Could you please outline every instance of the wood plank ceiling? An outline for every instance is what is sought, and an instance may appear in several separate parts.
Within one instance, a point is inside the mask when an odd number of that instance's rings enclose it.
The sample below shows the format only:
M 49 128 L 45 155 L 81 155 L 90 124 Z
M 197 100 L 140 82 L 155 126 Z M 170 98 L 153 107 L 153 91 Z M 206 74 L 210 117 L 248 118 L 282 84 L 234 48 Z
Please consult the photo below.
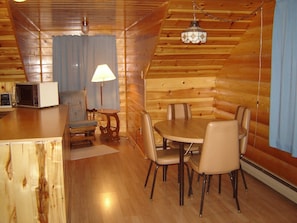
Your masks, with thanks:
M 141 21 L 153 14 L 158 8 L 168 4 L 168 9 L 160 31 L 152 30 L 152 35 L 160 34 L 150 66 L 147 78 L 215 75 L 221 68 L 235 46 L 240 42 L 240 38 L 252 22 L 255 12 L 263 2 L 262 0 L 243 0 L 239 1 L 229 0 L 205 0 L 197 1 L 196 16 L 201 27 L 207 31 L 208 37 L 206 44 L 200 45 L 183 44 L 180 40 L 180 33 L 188 27 L 193 17 L 193 8 L 191 0 L 153 0 L 149 1 L 137 0 L 53 0 L 29 0 L 17 3 L 12 0 L 0 0 L 0 74 L 0 80 L 18 80 L 25 79 L 21 57 L 17 48 L 27 41 L 16 39 L 15 24 L 24 21 L 17 21 L 13 14 L 17 12 L 27 19 L 23 23 L 29 23 L 42 33 L 50 36 L 55 35 L 81 35 L 81 28 L 82 18 L 86 15 L 89 25 L 89 35 L 94 35 L 98 33 L 112 33 L 118 36 L 123 36 L 123 31 L 128 31 Z
M 192 1 L 172 0 L 169 5 L 168 14 L 163 24 L 159 40 L 152 62 L 149 76 L 153 78 L 164 77 L 180 77 L 211 76 L 216 74 L 223 67 L 224 63 L 229 57 L 233 48 L 240 42 L 241 37 L 247 29 L 255 16 L 255 11 L 258 12 L 263 1 L 242 0 L 240 1 L 226 0 L 222 0 L 218 1 L 214 0 L 197 1 L 197 6 L 195 12 L 200 27 L 204 29 L 207 33 L 207 40 L 206 44 L 196 45 L 198 44 L 185 44 L 181 42 L 180 37 L 181 32 L 185 30 L 193 19 Z

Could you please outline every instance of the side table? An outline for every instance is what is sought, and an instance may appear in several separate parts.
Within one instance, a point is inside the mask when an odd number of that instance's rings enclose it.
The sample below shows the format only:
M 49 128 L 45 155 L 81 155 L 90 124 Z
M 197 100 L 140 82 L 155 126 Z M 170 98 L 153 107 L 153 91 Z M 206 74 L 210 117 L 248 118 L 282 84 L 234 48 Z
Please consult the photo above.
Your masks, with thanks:
M 106 116 L 107 121 L 106 126 L 100 125 L 101 136 L 99 137 L 103 140 L 110 141 L 117 141 L 120 139 L 119 134 L 120 123 L 119 118 L 117 113 L 120 111 L 109 109 L 99 109 L 98 112 L 99 113 Z M 111 123 L 111 119 L 114 119 L 116 124 L 116 126 L 112 126 Z

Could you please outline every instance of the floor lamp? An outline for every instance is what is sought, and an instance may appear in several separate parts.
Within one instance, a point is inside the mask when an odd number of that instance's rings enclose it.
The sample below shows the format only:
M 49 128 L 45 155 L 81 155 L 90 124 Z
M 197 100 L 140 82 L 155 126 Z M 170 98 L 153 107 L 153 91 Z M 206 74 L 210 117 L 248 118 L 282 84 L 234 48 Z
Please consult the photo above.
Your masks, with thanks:
M 115 76 L 107 64 L 100 64 L 102 65 L 98 65 L 93 75 L 91 82 L 100 82 L 100 95 L 101 109 L 103 109 L 103 82 L 108 81 L 115 80 L 116 78 Z

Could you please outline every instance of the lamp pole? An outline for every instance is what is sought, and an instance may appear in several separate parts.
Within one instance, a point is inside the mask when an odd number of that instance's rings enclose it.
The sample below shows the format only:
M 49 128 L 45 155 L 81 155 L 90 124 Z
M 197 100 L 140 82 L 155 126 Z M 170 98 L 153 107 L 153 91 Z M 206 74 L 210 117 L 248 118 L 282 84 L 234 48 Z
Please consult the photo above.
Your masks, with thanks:
M 101 106 L 101 110 L 103 110 L 103 82 L 101 82 L 100 85 L 100 96 Z
M 94 82 L 100 82 L 100 96 L 101 108 L 99 109 L 103 110 L 103 82 L 108 81 L 115 80 L 116 78 L 112 71 L 110 69 L 107 64 L 100 64 L 102 65 L 98 65 L 94 73 L 91 81 Z

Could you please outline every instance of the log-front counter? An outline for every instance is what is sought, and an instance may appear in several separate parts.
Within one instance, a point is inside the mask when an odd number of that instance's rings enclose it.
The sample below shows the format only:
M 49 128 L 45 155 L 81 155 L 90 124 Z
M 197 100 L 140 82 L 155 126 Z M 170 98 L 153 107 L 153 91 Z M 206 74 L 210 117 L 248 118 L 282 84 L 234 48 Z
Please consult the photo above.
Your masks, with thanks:
M 69 192 L 67 188 L 69 175 L 66 175 L 70 152 L 68 132 L 67 124 L 68 120 L 68 107 L 63 105 L 40 109 L 32 108 L 18 108 L 3 117 L 0 121 L 0 214 L 1 222 L 18 222 L 67 223 Z

